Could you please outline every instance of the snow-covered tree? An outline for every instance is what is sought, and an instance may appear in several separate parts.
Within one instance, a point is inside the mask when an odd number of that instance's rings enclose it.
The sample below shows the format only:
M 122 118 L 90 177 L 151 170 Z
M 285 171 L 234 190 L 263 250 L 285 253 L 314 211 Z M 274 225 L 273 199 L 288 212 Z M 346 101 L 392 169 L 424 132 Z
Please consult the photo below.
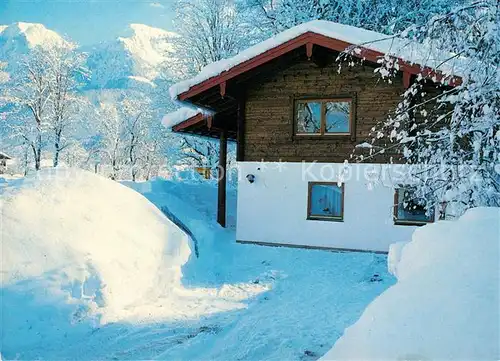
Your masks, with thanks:
M 179 146 L 180 152 L 177 164 L 180 165 L 188 165 L 194 167 L 206 167 L 213 168 L 218 165 L 219 155 L 219 148 L 217 143 L 212 140 L 207 140 L 191 136 L 180 137 L 180 142 Z
M 158 173 L 160 167 L 163 165 L 165 156 L 164 147 L 167 136 L 166 130 L 161 125 L 160 120 L 159 110 L 151 94 L 147 94 L 134 91 L 135 92 L 127 92 L 119 103 L 120 115 L 123 119 L 125 130 L 125 155 L 127 168 L 132 180 L 135 181 L 138 177 L 149 178 L 154 174 Z
M 20 61 L 20 65 L 19 72 L 13 75 L 10 81 L 3 84 L 0 89 L 1 97 L 6 105 L 6 119 L 9 130 L 9 136 L 17 139 L 28 146 L 32 152 L 36 170 L 40 170 L 42 155 L 42 151 L 46 144 L 45 136 L 48 128 L 48 112 L 51 93 L 49 70 L 50 66 L 46 52 L 41 47 L 36 47 L 30 51 L 29 55 L 24 58 Z
M 220 149 L 217 141 L 204 139 L 196 136 L 181 136 L 177 135 L 176 137 L 178 142 L 175 146 L 179 151 L 171 155 L 171 161 L 173 160 L 173 165 L 177 166 L 193 168 L 197 167 L 210 168 L 213 175 L 217 176 L 219 174 L 213 171 L 219 166 L 219 155 Z M 228 142 L 227 158 L 226 165 L 227 169 L 230 170 L 235 166 L 236 162 L 236 148 L 234 142 Z M 233 177 L 233 175 L 230 171 L 228 176 Z
M 67 145 L 66 151 L 62 153 L 60 159 L 65 165 L 69 167 L 82 168 L 88 168 L 90 155 L 89 151 L 86 150 L 80 142 L 73 142 Z
M 446 14 L 435 17 L 424 27 L 413 27 L 404 33 L 414 35 L 406 46 L 413 46 L 430 54 L 448 54 L 436 69 L 447 71 L 441 80 L 437 75 L 433 78 L 439 88 L 429 92 L 428 81 L 418 78 L 404 94 L 402 100 L 391 116 L 372 130 L 370 154 L 358 155 L 358 160 L 366 160 L 384 153 L 398 153 L 407 167 L 407 177 L 414 189 L 414 198 L 424 203 L 427 208 L 446 205 L 448 211 L 459 214 L 468 208 L 478 206 L 500 206 L 500 3 L 496 0 L 479 0 L 459 7 Z M 396 64 L 391 56 L 387 56 L 382 62 L 380 74 L 390 76 Z M 447 85 L 456 74 L 462 78 L 455 87 Z
M 54 147 L 53 167 L 57 167 L 61 152 L 72 144 L 66 136 L 66 132 L 80 119 L 77 114 L 82 108 L 86 106 L 86 100 L 76 92 L 79 84 L 79 80 L 86 76 L 86 71 L 84 67 L 85 57 L 80 53 L 75 52 L 72 48 L 52 48 L 48 50 L 46 55 L 49 62 L 48 73 L 50 88 L 50 107 L 48 121 L 52 135 L 51 137 Z
M 134 181 L 141 179 L 147 179 L 158 174 L 165 165 L 166 149 L 168 142 L 168 135 L 166 129 L 162 127 L 158 109 L 150 94 L 135 90 L 109 90 L 100 92 L 98 108 L 94 117 L 94 123 L 97 130 L 96 135 L 86 147 L 88 154 L 87 166 L 93 166 L 94 171 L 109 170 L 109 176 L 113 179 L 130 179 Z
M 127 164 L 130 170 L 132 180 L 135 181 L 140 170 L 140 163 L 142 159 L 142 152 L 147 142 L 148 129 L 150 125 L 152 115 L 151 110 L 151 104 L 147 98 L 138 94 L 134 94 L 133 96 L 125 98 L 120 104 L 121 115 L 124 119 Z
M 107 162 L 110 166 L 110 178 L 114 180 L 118 179 L 120 172 L 126 161 L 126 158 L 124 153 L 125 145 L 125 125 L 123 119 L 120 115 L 116 104 L 110 101 L 105 101 L 100 103 L 97 111 L 97 115 L 99 120 L 97 123 L 99 127 L 98 136 L 99 139 L 97 147 L 101 159 Z
M 142 161 L 141 162 L 141 172 L 142 176 L 145 180 L 149 180 L 151 177 L 158 176 L 161 170 L 166 166 L 167 162 L 168 153 L 177 150 L 172 145 L 171 135 L 167 131 L 160 122 L 153 122 L 148 130 L 149 130 L 149 135 L 142 149 L 141 154 Z
M 389 34 L 400 31 L 411 25 L 424 25 L 432 15 L 443 13 L 449 10 L 452 3 L 447 0 L 357 0 L 353 1 L 341 0 L 248 0 L 247 4 L 251 12 L 250 16 L 255 17 L 254 21 L 263 31 L 275 34 L 299 24 L 316 19 L 333 21 L 344 24 L 351 25 Z M 458 3 L 460 0 L 453 3 Z
M 8 82 L 10 77 L 8 73 L 6 71 L 7 63 L 5 62 L 0 61 L 0 84 L 3 84 Z M 2 106 L 1 102 L 0 105 L 1 106 Z
M 185 75 L 195 73 L 208 64 L 223 59 L 236 53 L 247 46 L 252 41 L 253 28 L 247 23 L 235 4 L 234 0 L 179 0 L 176 4 L 176 10 L 175 27 L 179 37 L 174 40 L 178 66 Z
M 194 75 L 206 65 L 234 55 L 257 40 L 259 32 L 254 24 L 250 23 L 237 0 L 178 0 L 175 7 L 176 11 L 175 26 L 179 37 L 173 40 L 176 53 L 176 60 L 173 66 L 177 69 L 176 73 L 180 78 Z M 175 154 L 170 154 L 170 165 L 179 165 L 195 167 L 214 167 L 218 161 L 219 147 L 214 141 L 188 136 L 178 136 L 171 139 L 177 141 Z M 172 74 L 172 70 L 167 73 Z
M 80 106 L 84 103 L 83 98 L 77 94 L 78 81 L 82 76 L 84 58 L 82 54 L 76 52 L 72 46 L 51 46 L 43 47 L 37 46 L 31 50 L 20 62 L 14 73 L 1 87 L 1 96 L 3 100 L 8 126 L 8 134 L 14 141 L 30 148 L 33 156 L 35 169 L 40 169 L 42 158 L 42 153 L 51 142 L 53 146 L 53 165 L 58 166 L 60 154 L 71 143 L 66 134 L 79 118 L 77 114 Z

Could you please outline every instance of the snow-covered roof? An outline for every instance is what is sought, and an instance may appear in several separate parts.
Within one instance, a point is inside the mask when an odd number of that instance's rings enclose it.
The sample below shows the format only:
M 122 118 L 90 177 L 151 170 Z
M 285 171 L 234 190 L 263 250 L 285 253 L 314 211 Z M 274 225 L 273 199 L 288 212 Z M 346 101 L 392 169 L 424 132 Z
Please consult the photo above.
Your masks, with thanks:
M 188 107 L 182 107 L 174 111 L 165 115 L 162 119 L 162 123 L 167 129 L 171 129 L 174 126 L 195 116 L 199 114 L 205 114 L 207 111 L 200 109 L 196 109 Z
M 443 60 L 447 59 L 451 56 L 445 52 L 433 50 L 423 44 L 413 43 L 407 39 L 387 35 L 351 26 L 323 20 L 314 20 L 291 28 L 249 48 L 230 58 L 215 62 L 206 66 L 194 77 L 177 83 L 170 87 L 170 94 L 173 99 L 177 99 L 178 95 L 188 90 L 195 85 L 199 84 L 265 52 L 283 44 L 306 33 L 313 33 L 321 35 L 382 53 L 395 56 L 413 64 L 417 64 L 441 71 L 445 75 L 457 74 L 455 66 L 459 59 L 442 64 Z M 355 50 L 354 55 L 359 54 Z
M 11 157 L 5 153 L 0 151 L 0 159 L 12 159 L 12 157 Z

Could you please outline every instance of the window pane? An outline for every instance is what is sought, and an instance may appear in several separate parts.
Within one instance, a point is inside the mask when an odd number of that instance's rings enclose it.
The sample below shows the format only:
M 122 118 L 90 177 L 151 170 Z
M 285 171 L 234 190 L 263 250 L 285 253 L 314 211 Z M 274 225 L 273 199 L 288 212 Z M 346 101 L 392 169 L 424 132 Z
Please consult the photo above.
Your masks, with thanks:
M 297 133 L 320 133 L 321 125 L 321 102 L 296 102 L 296 125 Z
M 309 206 L 310 204 L 309 214 L 310 216 L 327 217 L 342 217 L 342 188 L 333 184 L 315 184 L 311 186 L 310 201 Z
M 398 192 L 397 219 L 402 221 L 425 222 L 431 222 L 433 216 L 432 212 L 428 215 L 426 215 L 426 210 L 422 202 L 417 201 L 419 200 L 412 200 L 412 194 L 411 190 L 399 189 L 396 191 Z
M 326 124 L 325 133 L 349 133 L 350 129 L 350 102 L 346 101 L 341 101 L 335 102 L 331 101 L 325 103 L 325 110 L 326 114 L 325 118 Z

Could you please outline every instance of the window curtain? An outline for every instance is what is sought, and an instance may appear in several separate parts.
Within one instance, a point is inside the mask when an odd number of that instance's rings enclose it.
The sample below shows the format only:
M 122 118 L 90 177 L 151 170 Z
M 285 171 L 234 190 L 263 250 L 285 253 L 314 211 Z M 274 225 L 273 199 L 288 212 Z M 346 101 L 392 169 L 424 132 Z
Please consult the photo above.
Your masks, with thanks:
M 311 210 L 313 215 L 336 216 L 341 216 L 342 191 L 341 188 L 335 185 L 313 185 L 312 195 Z

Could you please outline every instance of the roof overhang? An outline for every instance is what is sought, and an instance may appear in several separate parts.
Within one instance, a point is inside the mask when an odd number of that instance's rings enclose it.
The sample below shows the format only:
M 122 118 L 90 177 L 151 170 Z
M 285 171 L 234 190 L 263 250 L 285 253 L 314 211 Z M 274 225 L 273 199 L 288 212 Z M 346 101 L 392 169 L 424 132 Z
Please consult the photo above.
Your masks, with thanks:
M 229 80 L 300 47 L 306 46 L 307 57 L 311 58 L 314 46 L 320 46 L 334 51 L 342 52 L 349 48 L 354 47 L 360 51 L 352 52 L 352 56 L 374 63 L 386 55 L 381 52 L 358 45 L 312 32 L 307 32 L 295 38 L 264 52 L 233 67 L 232 68 L 191 87 L 177 96 L 178 100 L 183 101 L 189 101 L 190 98 L 203 92 L 215 86 L 220 86 Z M 429 67 L 418 64 L 410 64 L 401 58 L 397 58 L 399 65 L 399 70 L 410 75 L 418 75 L 431 78 L 437 81 L 441 81 L 447 77 L 447 85 L 454 86 L 461 84 L 461 78 L 457 76 L 449 77 Z
M 340 53 L 350 50 L 348 54 L 376 65 L 387 54 L 362 45 L 355 44 L 311 31 L 308 31 L 239 63 L 220 73 L 193 85 L 176 96 L 177 101 L 204 108 L 216 113 L 212 116 L 198 114 L 172 127 L 174 132 L 183 132 L 214 137 L 220 137 L 220 128 L 213 127 L 214 119 L 219 118 L 219 125 L 236 124 L 235 113 L 235 99 L 227 94 L 226 90 L 231 81 L 268 63 L 300 48 L 304 48 L 307 58 L 311 58 L 317 49 L 325 48 Z M 402 72 L 404 86 L 409 88 L 411 76 L 419 76 L 430 79 L 435 82 L 440 82 L 450 86 L 456 86 L 461 84 L 462 80 L 459 76 L 453 76 L 447 75 L 430 67 L 406 61 L 402 58 L 391 56 L 398 65 L 398 71 Z M 218 116 L 219 109 L 212 107 L 208 100 L 204 100 L 206 96 L 214 97 L 214 93 L 218 97 L 225 106 L 220 107 L 225 114 L 224 116 Z M 235 139 L 236 129 L 231 129 L 231 138 Z
M 215 138 L 219 138 L 221 133 L 223 130 L 216 125 L 220 122 L 220 117 L 216 115 L 209 115 L 201 113 L 197 113 L 196 115 L 192 116 L 181 122 L 173 126 L 172 127 L 172 131 L 185 133 L 195 135 L 205 136 Z M 227 132 L 227 136 L 229 140 L 236 140 L 236 130 L 229 129 Z

